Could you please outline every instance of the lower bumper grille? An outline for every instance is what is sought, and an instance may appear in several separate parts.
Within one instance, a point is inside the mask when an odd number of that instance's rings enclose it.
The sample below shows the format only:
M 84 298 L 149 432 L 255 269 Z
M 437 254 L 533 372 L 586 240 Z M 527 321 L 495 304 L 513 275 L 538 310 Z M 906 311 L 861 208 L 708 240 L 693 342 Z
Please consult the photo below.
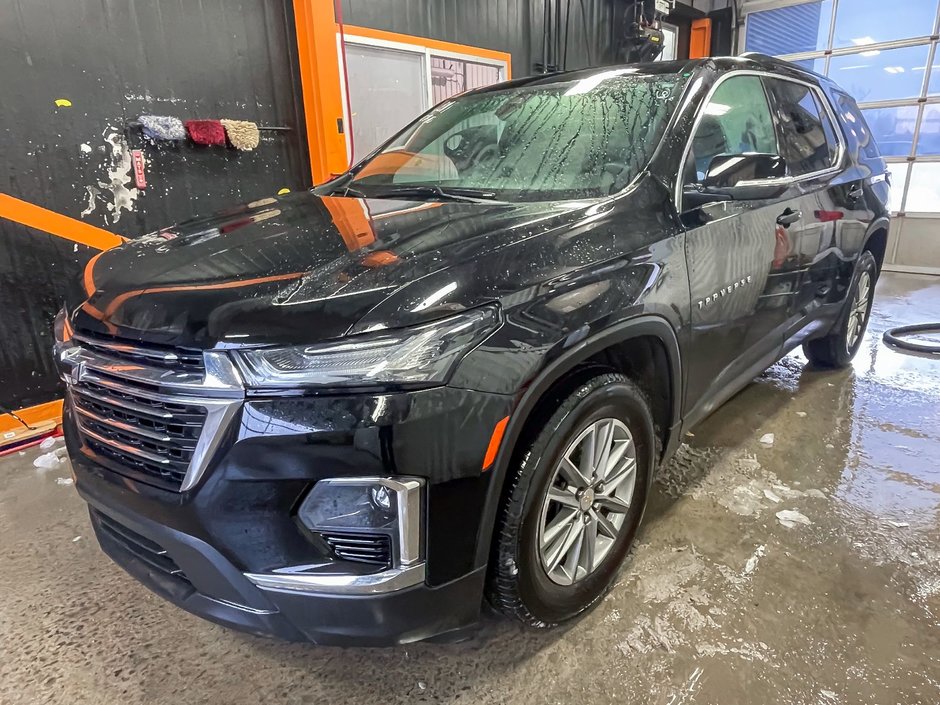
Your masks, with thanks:
M 336 557 L 344 560 L 374 564 L 389 567 L 391 563 L 391 550 L 390 541 L 388 535 L 354 534 L 323 534 L 323 537 Z
M 151 390 L 95 375 L 71 385 L 71 396 L 79 428 L 85 443 L 92 452 L 115 463 L 137 479 L 168 489 L 179 491 L 191 462 L 206 418 L 206 409 L 200 406 L 170 401 Z
M 124 549 L 151 568 L 188 584 L 189 580 L 184 573 L 163 548 L 156 543 L 134 532 L 108 516 L 96 510 L 91 510 L 92 518 L 101 533 L 120 545 Z

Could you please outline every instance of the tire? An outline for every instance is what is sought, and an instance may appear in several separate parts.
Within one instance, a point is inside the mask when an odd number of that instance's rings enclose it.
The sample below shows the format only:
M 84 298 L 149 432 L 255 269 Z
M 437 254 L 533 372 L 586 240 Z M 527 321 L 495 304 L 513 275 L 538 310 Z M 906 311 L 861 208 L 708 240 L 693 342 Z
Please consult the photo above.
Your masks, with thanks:
M 642 390 L 621 374 L 605 373 L 592 375 L 565 398 L 542 427 L 533 430 L 516 466 L 511 467 L 496 530 L 487 594 L 488 600 L 496 609 L 533 627 L 547 628 L 575 618 L 598 603 L 615 583 L 622 563 L 634 540 L 645 508 L 657 449 L 650 406 Z M 582 489 L 576 508 L 547 498 L 550 487 L 555 495 L 577 489 L 565 481 L 572 470 L 560 470 L 560 464 L 567 451 L 581 466 L 593 428 L 598 440 L 608 437 L 610 444 L 597 443 L 596 448 L 611 447 L 606 465 L 611 486 L 605 488 L 601 478 L 591 486 L 591 497 Z M 598 540 L 576 545 L 581 552 L 571 572 L 566 572 L 572 554 L 551 571 L 548 566 L 555 554 L 548 539 L 553 521 L 561 525 L 571 511 L 577 514 L 569 532 L 581 525 L 584 537 L 597 532 Z M 631 444 L 635 458 L 631 499 L 624 503 L 631 479 L 617 480 L 619 467 L 629 468 Z M 614 539 L 604 535 L 620 520 Z M 583 455 L 571 449 L 580 436 Z M 608 506 L 612 499 L 619 502 L 616 515 Z M 585 500 L 591 505 L 586 511 L 583 507 Z M 628 441 L 623 441 L 626 428 Z
M 862 252 L 856 265 L 852 283 L 846 296 L 845 307 L 836 326 L 828 336 L 808 341 L 803 345 L 803 352 L 812 364 L 819 367 L 840 368 L 848 366 L 860 347 L 870 316 L 873 301 L 874 287 L 878 274 L 877 262 L 871 252 L 866 250 Z M 860 309 L 858 298 L 861 287 L 865 287 L 867 282 L 867 292 L 865 304 Z M 863 315 L 860 321 L 859 316 L 863 311 Z

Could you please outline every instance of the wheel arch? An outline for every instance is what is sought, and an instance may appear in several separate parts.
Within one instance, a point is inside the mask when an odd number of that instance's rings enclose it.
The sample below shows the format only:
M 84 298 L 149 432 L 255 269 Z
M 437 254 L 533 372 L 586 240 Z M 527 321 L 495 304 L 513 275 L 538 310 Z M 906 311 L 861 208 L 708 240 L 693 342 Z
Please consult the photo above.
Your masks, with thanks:
M 528 422 L 561 383 L 568 378 L 577 381 L 576 372 L 580 369 L 589 375 L 591 368 L 602 369 L 598 356 L 632 341 L 647 338 L 655 339 L 662 347 L 668 367 L 668 387 L 663 443 L 663 457 L 668 457 L 675 448 L 680 434 L 681 414 L 682 372 L 680 350 L 675 330 L 666 319 L 656 315 L 644 315 L 614 325 L 580 342 L 546 364 L 527 386 L 509 418 L 495 461 L 488 471 L 492 475 L 486 497 L 477 549 L 477 566 L 486 563 L 489 558 L 493 535 L 509 469 Z
M 890 220 L 886 217 L 881 217 L 872 222 L 866 235 L 861 251 L 871 251 L 876 260 L 878 267 L 878 273 L 880 274 L 886 255 Z

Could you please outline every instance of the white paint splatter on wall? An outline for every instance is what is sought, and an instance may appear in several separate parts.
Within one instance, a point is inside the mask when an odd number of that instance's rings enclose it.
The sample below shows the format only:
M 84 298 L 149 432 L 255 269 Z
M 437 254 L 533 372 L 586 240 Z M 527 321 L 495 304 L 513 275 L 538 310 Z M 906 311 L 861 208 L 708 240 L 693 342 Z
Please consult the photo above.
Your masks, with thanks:
M 132 186 L 132 160 L 131 151 L 122 133 L 115 130 L 112 126 L 108 126 L 103 133 L 105 144 L 98 148 L 106 154 L 99 168 L 108 170 L 104 180 L 99 180 L 96 185 L 86 185 L 87 207 L 80 213 L 83 218 L 95 211 L 100 202 L 109 213 L 103 214 L 106 223 L 118 223 L 123 211 L 133 212 L 136 200 L 140 194 L 137 188 Z

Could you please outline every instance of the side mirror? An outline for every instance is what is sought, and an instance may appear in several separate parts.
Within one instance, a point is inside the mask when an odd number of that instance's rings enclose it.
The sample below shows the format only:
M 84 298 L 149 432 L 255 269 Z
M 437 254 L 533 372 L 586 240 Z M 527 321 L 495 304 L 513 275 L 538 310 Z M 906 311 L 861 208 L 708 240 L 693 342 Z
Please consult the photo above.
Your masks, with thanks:
M 710 163 L 705 177 L 701 183 L 687 186 L 684 193 L 686 209 L 696 208 L 710 202 L 736 200 L 754 200 L 775 198 L 783 194 L 793 183 L 792 178 L 787 176 L 787 166 L 785 161 L 780 155 L 760 153 L 746 153 L 734 155 L 720 155 L 713 158 Z

